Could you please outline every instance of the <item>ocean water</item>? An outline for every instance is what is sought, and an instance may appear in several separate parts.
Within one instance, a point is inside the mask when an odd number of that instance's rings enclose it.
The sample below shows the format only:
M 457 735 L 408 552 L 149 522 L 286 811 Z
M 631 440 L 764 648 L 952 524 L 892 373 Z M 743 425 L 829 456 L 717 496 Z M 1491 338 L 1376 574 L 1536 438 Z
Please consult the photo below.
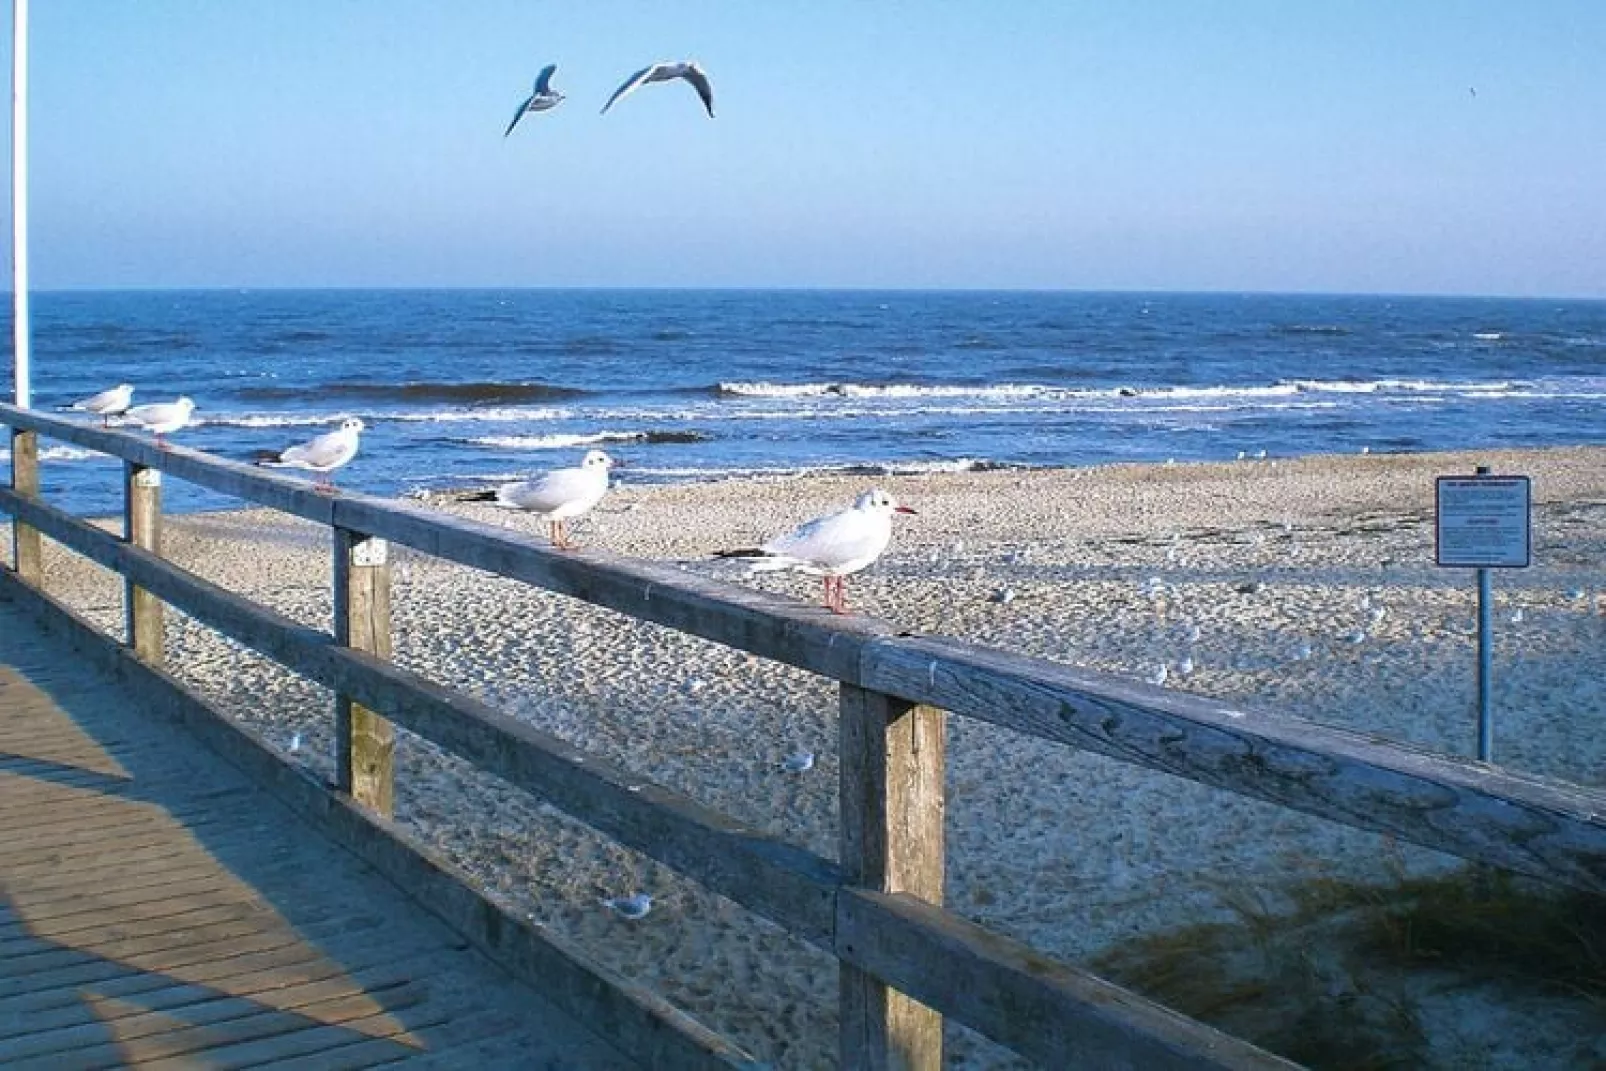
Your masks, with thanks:
M 298 442 L 355 415 L 369 424 L 359 458 L 338 477 L 344 485 L 384 495 L 497 482 L 574 461 L 593 444 L 627 460 L 626 481 L 661 482 L 846 470 L 870 475 L 996 466 L 1082 466 L 1116 461 L 1219 460 L 1247 457 L 1606 443 L 1606 302 L 1394 297 L 976 292 L 346 290 L 59 292 L 33 298 L 35 405 L 48 409 L 122 381 L 136 385 L 135 403 L 193 396 L 197 420 L 176 441 L 236 458 Z M 84 513 L 116 510 L 113 461 L 52 443 L 42 470 L 47 495 Z M 171 482 L 169 509 L 217 508 L 230 502 Z

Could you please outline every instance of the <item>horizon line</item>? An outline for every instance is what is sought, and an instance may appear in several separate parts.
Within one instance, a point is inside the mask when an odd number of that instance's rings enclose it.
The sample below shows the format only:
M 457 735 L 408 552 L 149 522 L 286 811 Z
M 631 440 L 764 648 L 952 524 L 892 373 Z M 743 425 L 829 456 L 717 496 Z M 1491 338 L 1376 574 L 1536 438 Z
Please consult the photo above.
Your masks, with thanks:
M 246 285 L 211 285 L 145 286 L 78 286 L 30 288 L 30 295 L 149 293 L 327 293 L 456 292 L 653 293 L 873 293 L 898 294 L 1070 294 L 1092 296 L 1162 296 L 1356 298 L 1430 300 L 1557 301 L 1588 303 L 1606 302 L 1606 295 L 1537 294 L 1531 295 L 1492 293 L 1421 291 L 1271 290 L 1226 288 L 1209 289 L 922 286 L 797 286 L 537 285 L 453 284 L 427 285 Z M 14 290 L 8 286 L 0 292 L 10 297 Z

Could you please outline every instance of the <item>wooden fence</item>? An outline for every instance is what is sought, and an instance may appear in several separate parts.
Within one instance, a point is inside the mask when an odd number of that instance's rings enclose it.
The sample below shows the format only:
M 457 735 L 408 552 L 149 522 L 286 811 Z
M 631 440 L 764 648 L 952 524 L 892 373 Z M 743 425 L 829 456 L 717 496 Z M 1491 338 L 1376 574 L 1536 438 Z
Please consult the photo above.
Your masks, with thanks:
M 950 1016 L 1047 1067 L 1287 1068 L 1289 1063 L 943 910 L 945 716 L 969 717 L 1496 866 L 1595 892 L 1606 892 L 1606 795 L 1319 725 L 936 637 L 907 635 L 876 619 L 838 616 L 666 566 L 595 551 L 558 552 L 514 533 L 405 504 L 350 493 L 320 494 L 303 482 L 185 449 L 159 450 L 146 439 L 0 404 L 0 422 L 12 427 L 13 484 L 0 492 L 0 509 L 14 517 L 14 570 L 0 578 L 43 607 L 40 534 L 124 576 L 128 629 L 123 656 L 160 675 L 162 606 L 169 605 L 336 692 L 340 765 L 337 804 L 388 831 L 394 722 L 826 949 L 840 961 L 841 1066 L 934 1069 L 941 1065 L 941 1016 Z M 829 677 L 840 683 L 840 841 L 834 862 L 763 834 L 390 662 L 388 542 L 527 583 Z M 160 556 L 160 473 L 328 526 L 333 532 L 334 632 L 309 628 L 173 565 Z M 657 1066 L 744 1062 L 741 1054 L 689 1019 L 570 957 L 568 975 L 542 974 L 543 989 L 557 1004 L 610 1027 L 621 1049 Z M 125 533 L 121 539 L 38 500 L 39 435 L 124 459 Z M 522 927 L 522 940 L 557 948 L 553 937 L 483 905 L 451 919 L 494 954 L 507 951 L 507 927 Z M 650 1011 L 651 1030 L 635 1031 L 614 1001 Z M 665 1022 L 698 1043 L 664 1046 Z

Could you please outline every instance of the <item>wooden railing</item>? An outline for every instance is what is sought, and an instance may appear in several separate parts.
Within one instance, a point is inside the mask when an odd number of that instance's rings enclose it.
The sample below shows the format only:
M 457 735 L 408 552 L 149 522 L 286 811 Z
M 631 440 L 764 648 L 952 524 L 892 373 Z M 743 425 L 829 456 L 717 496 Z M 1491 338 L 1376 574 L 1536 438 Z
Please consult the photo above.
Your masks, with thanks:
M 347 493 L 321 494 L 302 482 L 182 448 L 162 450 L 143 439 L 0 404 L 0 422 L 12 427 L 13 486 L 0 490 L 0 508 L 14 517 L 14 580 L 37 591 L 41 584 L 40 533 L 125 577 L 129 644 L 142 663 L 160 665 L 160 606 L 168 604 L 338 693 L 339 790 L 382 816 L 390 812 L 393 721 L 824 948 L 840 963 L 842 1066 L 937 1068 L 941 1059 L 941 1016 L 950 1016 L 1045 1066 L 1271 1068 L 1290 1064 L 943 910 L 945 713 L 973 718 L 1496 866 L 1592 891 L 1606 893 L 1606 795 L 1573 785 L 1530 777 L 1286 716 L 1268 714 L 942 638 L 902 634 L 877 619 L 839 616 L 657 564 L 595 551 L 558 552 L 513 533 L 407 504 Z M 811 671 L 840 682 L 840 842 L 835 862 L 770 837 L 390 662 L 388 541 Z M 163 560 L 160 554 L 159 472 L 325 525 L 334 530 L 334 633 L 309 628 Z M 124 459 L 127 529 L 121 539 L 38 500 L 38 434 Z

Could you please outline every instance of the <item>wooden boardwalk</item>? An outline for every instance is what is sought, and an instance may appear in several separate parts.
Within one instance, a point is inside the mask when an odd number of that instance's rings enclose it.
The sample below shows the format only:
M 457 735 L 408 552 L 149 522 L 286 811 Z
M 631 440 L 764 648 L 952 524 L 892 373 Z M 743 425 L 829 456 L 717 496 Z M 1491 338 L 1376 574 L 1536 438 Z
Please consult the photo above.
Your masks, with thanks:
M 39 633 L 29 616 L 0 602 L 0 1067 L 19 1068 L 367 1067 L 394 1063 L 457 1068 L 614 1068 L 628 1066 L 611 1049 L 485 958 L 360 861 L 313 832 L 289 811 L 177 727 L 129 705 L 112 684 L 81 667 L 65 645 Z

